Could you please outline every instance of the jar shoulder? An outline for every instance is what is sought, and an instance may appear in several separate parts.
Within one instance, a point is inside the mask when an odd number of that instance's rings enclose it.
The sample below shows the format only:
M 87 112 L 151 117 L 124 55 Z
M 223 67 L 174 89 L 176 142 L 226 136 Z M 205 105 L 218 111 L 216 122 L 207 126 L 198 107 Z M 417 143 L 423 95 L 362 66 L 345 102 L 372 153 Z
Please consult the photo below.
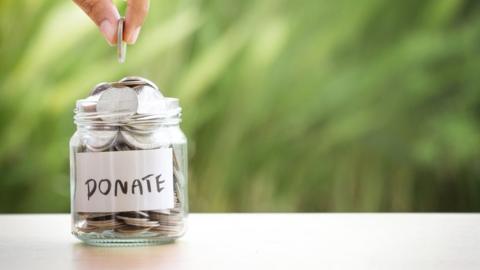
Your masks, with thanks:
M 172 128 L 171 132 L 174 138 L 179 142 L 185 144 L 187 143 L 187 138 L 185 134 L 179 126 Z
M 75 131 L 73 135 L 71 137 L 69 141 L 69 143 L 70 147 L 75 146 L 81 145 L 80 144 L 80 137 L 78 133 L 78 131 Z
M 169 127 L 160 127 L 147 133 L 143 132 L 135 133 L 124 131 L 120 129 L 116 131 L 114 130 L 107 131 L 103 130 L 89 130 L 85 129 L 76 131 L 70 139 L 70 146 L 75 147 L 91 143 L 96 143 L 100 135 L 100 140 L 111 141 L 121 140 L 124 141 L 147 141 L 154 144 L 187 144 L 187 138 L 186 136 L 179 126 L 171 126 Z M 127 132 L 124 134 L 121 132 Z

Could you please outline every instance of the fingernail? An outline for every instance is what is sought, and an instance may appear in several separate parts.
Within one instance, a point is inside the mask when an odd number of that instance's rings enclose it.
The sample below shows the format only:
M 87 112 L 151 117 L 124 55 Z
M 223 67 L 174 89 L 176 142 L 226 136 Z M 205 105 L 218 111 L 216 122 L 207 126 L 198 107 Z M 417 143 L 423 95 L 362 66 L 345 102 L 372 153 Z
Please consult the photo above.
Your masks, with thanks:
M 106 39 L 110 46 L 111 45 L 112 47 L 114 38 L 115 34 L 115 29 L 113 25 L 111 24 L 109 20 L 105 20 L 101 22 L 100 26 L 100 30 L 103 35 Z
M 134 29 L 133 32 L 132 31 L 126 41 L 129 44 L 134 44 L 136 41 L 138 37 L 139 33 L 141 29 L 141 27 L 138 27 Z

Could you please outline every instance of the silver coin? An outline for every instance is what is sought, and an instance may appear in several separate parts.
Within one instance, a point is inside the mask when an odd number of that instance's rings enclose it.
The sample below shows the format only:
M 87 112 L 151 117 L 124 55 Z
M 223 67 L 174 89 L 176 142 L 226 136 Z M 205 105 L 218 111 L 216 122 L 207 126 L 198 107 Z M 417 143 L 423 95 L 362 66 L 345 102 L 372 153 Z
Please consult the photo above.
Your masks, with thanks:
M 119 82 L 138 81 L 145 81 L 146 79 L 142 77 L 138 76 L 127 76 L 119 80 Z
M 83 218 L 106 218 L 113 215 L 109 212 L 77 212 L 78 215 Z
M 159 225 L 161 226 L 154 227 L 150 229 L 150 231 L 159 232 L 181 232 L 183 230 L 183 226 L 171 226 Z
M 92 226 L 94 226 L 100 228 L 110 228 L 118 226 L 124 224 L 114 219 L 111 220 L 93 221 L 88 221 L 87 219 L 87 225 Z
M 136 126 L 138 122 L 140 125 L 144 125 L 146 124 L 150 125 L 154 127 L 158 127 L 161 126 L 157 123 L 153 123 L 161 117 L 157 115 L 143 114 L 144 115 L 139 114 L 135 114 L 130 118 L 135 126 Z
M 180 181 L 174 181 L 174 188 L 176 201 L 181 204 L 184 201 L 183 196 L 179 182 Z
M 99 114 L 100 118 L 106 121 L 118 121 L 122 119 L 126 116 L 134 114 L 137 110 L 138 106 L 138 100 L 136 92 L 129 88 L 125 87 L 123 88 L 110 88 L 102 92 L 97 103 L 97 111 Z
M 182 204 L 180 204 L 177 202 L 176 204 L 175 202 L 175 207 L 171 209 L 170 209 L 172 216 L 175 215 L 183 215 L 184 210 L 183 209 Z
M 118 60 L 120 63 L 124 63 L 126 58 L 126 44 L 123 39 L 124 25 L 125 20 L 122 16 L 122 18 L 120 18 L 118 22 L 117 33 L 117 56 Z
M 126 144 L 122 143 L 118 144 L 118 143 L 114 145 L 114 150 L 117 151 L 129 151 L 134 150 L 136 149 Z
M 123 126 L 122 125 L 121 130 L 131 133 L 144 136 L 150 136 L 158 126 L 159 125 L 139 125 L 131 124 L 133 125 L 127 124 Z
M 121 212 L 116 215 L 119 216 L 133 218 L 149 218 L 148 213 L 141 211 L 130 211 L 128 212 Z
M 96 112 L 96 110 L 97 102 L 93 101 L 83 101 L 81 104 L 81 106 L 77 107 L 79 110 L 79 112 L 86 113 L 92 113 Z
M 84 142 L 84 144 L 89 150 L 94 151 L 102 151 L 107 149 L 111 147 L 115 141 L 117 135 L 119 134 L 117 130 L 90 130 L 83 136 Z
M 173 214 L 167 215 L 159 213 L 150 213 L 150 218 L 159 222 L 161 223 L 159 224 L 176 224 L 182 222 L 183 222 L 183 215 L 179 214 Z
M 149 230 L 151 228 L 140 227 L 128 225 L 124 225 L 126 226 L 122 226 L 115 229 L 115 231 L 123 234 L 127 234 L 129 235 L 133 234 L 137 234 L 145 232 Z
M 176 152 L 172 144 L 168 147 L 172 148 L 172 156 L 174 169 L 175 169 L 179 170 L 180 168 L 176 153 L 174 152 Z
M 115 88 L 125 88 L 123 87 L 133 88 L 128 85 L 130 84 L 126 84 L 122 82 L 111 82 L 110 85 Z
M 174 178 L 179 184 L 183 186 L 183 185 L 185 182 L 185 180 L 182 173 L 179 169 L 174 167 L 173 174 L 174 172 Z
M 157 210 L 151 210 L 150 209 L 149 214 L 152 213 L 163 215 L 168 215 L 170 214 L 170 210 L 168 209 L 161 209 Z
M 89 221 L 94 221 L 92 222 L 99 221 L 113 221 L 115 219 L 114 214 L 115 213 L 110 213 L 108 214 L 103 216 L 99 216 L 87 217 L 86 220 Z
M 149 80 L 145 78 L 137 76 L 128 76 L 123 78 L 118 82 L 126 83 L 141 82 L 141 84 L 136 84 L 139 85 L 149 85 L 155 89 L 159 90 L 158 86 L 156 84 Z
M 183 221 L 183 217 L 179 215 L 168 215 L 170 216 L 166 216 L 160 217 L 157 219 L 156 220 L 163 224 L 164 223 L 176 224 L 182 221 Z
M 148 212 L 144 211 L 138 211 L 134 212 L 136 214 L 134 215 L 142 216 L 147 218 L 149 217 Z
M 78 230 L 79 230 L 85 233 L 98 232 L 102 232 L 100 231 L 102 230 L 97 227 L 86 224 L 78 227 L 77 226 Z
M 154 227 L 160 225 L 159 222 L 155 221 L 138 222 L 127 220 L 126 219 L 125 224 L 140 227 Z
M 144 120 L 133 120 L 131 119 L 135 116 L 131 116 L 128 120 L 125 121 L 124 126 L 121 127 L 122 130 L 126 130 L 129 132 L 135 133 L 141 135 L 146 135 L 146 134 L 150 135 L 154 135 L 160 126 L 159 124 L 155 124 L 151 123 L 151 120 L 147 121 L 148 120 L 142 121 Z
M 138 114 L 144 114 L 148 115 L 157 114 L 161 114 L 165 109 L 161 102 L 164 98 L 162 94 L 157 90 L 149 86 L 142 86 L 135 89 L 137 93 L 139 105 L 137 111 Z
M 97 84 L 92 90 L 90 94 L 90 96 L 93 96 L 98 94 L 107 89 L 112 87 L 110 83 L 104 82 Z
M 157 138 L 153 135 L 147 136 L 121 130 L 120 133 L 125 141 L 125 143 L 129 145 L 130 146 L 141 149 L 153 149 L 158 148 L 163 145 L 165 144 L 160 142 L 159 142 L 158 138 Z
M 142 218 L 136 217 L 129 217 L 123 216 L 120 214 L 116 216 L 118 220 L 119 219 L 124 221 L 139 222 L 146 222 L 150 220 L 147 218 L 140 217 Z
M 121 81 L 117 82 L 117 84 L 132 88 L 143 87 L 141 86 L 148 85 L 143 81 L 136 80 L 133 80 L 129 81 Z

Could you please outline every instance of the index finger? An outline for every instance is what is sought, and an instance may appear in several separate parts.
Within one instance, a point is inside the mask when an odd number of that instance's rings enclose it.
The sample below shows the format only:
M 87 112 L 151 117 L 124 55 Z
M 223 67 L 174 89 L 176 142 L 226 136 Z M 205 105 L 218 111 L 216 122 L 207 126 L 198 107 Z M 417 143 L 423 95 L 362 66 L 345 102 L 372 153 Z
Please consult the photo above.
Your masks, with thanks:
M 137 39 L 142 25 L 148 12 L 149 6 L 149 0 L 128 0 L 127 5 L 125 27 L 124 40 L 129 44 L 135 43 Z

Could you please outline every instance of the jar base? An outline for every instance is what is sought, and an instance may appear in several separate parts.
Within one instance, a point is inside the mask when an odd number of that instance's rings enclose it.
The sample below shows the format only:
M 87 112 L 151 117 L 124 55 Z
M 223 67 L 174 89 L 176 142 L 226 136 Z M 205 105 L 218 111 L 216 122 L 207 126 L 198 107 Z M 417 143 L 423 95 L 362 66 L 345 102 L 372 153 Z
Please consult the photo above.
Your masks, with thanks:
M 96 239 L 84 238 L 80 236 L 75 236 L 86 244 L 92 246 L 110 247 L 119 246 L 142 246 L 161 245 L 173 243 L 179 237 L 160 239 L 146 239 L 142 238 L 134 239 L 136 238 L 128 239 Z
M 175 242 L 181 236 L 173 236 L 157 238 L 144 238 L 140 237 L 136 238 L 135 237 L 129 238 L 92 238 L 85 234 L 79 234 L 73 233 L 74 236 L 83 242 L 88 245 L 95 246 L 111 247 L 116 246 L 143 246 L 160 245 L 169 244 Z

